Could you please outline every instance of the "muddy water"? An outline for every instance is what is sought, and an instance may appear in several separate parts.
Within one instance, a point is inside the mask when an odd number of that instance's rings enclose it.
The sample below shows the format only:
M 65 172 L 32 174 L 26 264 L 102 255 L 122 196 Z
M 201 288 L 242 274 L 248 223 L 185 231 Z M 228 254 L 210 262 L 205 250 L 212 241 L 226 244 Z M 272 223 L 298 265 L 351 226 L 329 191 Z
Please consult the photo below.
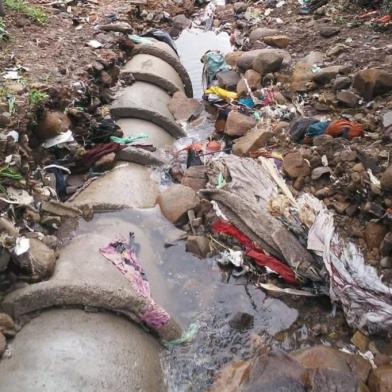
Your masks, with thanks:
M 307 299 L 302 301 L 297 299 L 291 304 L 287 304 L 280 299 L 270 297 L 247 282 L 245 278 L 234 279 L 220 269 L 214 259 L 201 260 L 185 251 L 184 241 L 176 241 L 182 233 L 161 216 L 159 208 L 144 210 L 125 210 L 95 215 L 92 222 L 81 222 L 74 235 L 80 235 L 94 231 L 101 233 L 105 243 L 97 244 L 97 248 L 120 236 L 127 237 L 130 231 L 135 234 L 138 257 L 146 272 L 154 299 L 168 311 L 186 329 L 193 323 L 199 324 L 199 330 L 191 343 L 169 349 L 162 354 L 162 363 L 169 392 L 192 391 L 204 391 L 212 382 L 216 373 L 223 365 L 232 360 L 248 358 L 261 346 L 277 346 L 289 350 L 309 345 L 313 340 L 320 341 L 313 333 L 314 320 L 328 324 L 330 311 L 327 304 L 324 310 L 320 310 L 320 305 Z M 231 326 L 230 321 L 237 312 L 243 312 L 254 316 L 253 325 L 241 332 Z M 302 313 L 309 315 L 308 319 L 301 317 Z
M 194 95 L 195 98 L 201 98 L 203 94 L 202 79 L 202 75 L 203 65 L 201 61 L 202 56 L 209 50 L 219 50 L 226 53 L 232 50 L 228 34 L 224 32 L 218 34 L 213 31 L 205 31 L 197 29 L 192 29 L 190 30 L 184 30 L 180 36 L 176 41 L 177 48 L 182 62 L 187 70 L 193 83 Z

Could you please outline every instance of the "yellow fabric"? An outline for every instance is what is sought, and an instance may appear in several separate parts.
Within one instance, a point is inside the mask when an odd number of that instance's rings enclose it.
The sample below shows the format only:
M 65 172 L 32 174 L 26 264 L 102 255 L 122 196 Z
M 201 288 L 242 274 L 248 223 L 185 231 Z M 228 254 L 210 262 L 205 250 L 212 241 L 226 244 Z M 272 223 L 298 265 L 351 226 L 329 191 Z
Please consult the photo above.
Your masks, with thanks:
M 214 94 L 222 98 L 227 99 L 234 100 L 238 98 L 238 97 L 237 93 L 229 91 L 217 86 L 213 86 L 206 90 L 205 89 L 205 94 Z

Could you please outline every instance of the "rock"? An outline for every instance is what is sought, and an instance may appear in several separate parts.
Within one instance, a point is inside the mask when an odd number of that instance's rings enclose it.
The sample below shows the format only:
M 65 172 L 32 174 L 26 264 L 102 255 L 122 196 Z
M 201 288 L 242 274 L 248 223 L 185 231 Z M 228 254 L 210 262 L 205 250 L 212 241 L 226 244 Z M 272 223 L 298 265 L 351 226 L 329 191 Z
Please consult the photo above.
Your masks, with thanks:
M 383 257 L 380 261 L 380 266 L 383 268 L 391 269 L 392 267 L 392 257 L 390 256 L 385 256 L 387 257 Z
M 168 104 L 168 108 L 169 110 L 177 121 L 187 121 L 191 119 L 199 116 L 203 109 L 202 104 L 197 100 L 192 98 L 188 98 L 184 93 L 180 92 L 176 92 L 171 99 Z
M 174 26 L 175 27 L 182 30 L 185 29 L 190 28 L 192 24 L 192 21 L 185 16 L 183 13 L 172 18 L 172 23 Z
M 345 69 L 345 67 L 339 66 L 330 66 L 320 70 L 320 72 L 316 73 L 313 78 L 313 82 L 314 81 L 319 84 L 326 84 L 333 80 L 338 74 L 343 72 Z
M 37 134 L 40 139 L 43 140 L 54 137 L 65 131 L 69 130 L 70 126 L 71 126 L 71 122 L 67 115 L 61 112 L 50 111 L 46 111 L 41 118 L 38 123 L 37 128 Z
M 0 333 L 0 358 L 2 357 L 6 349 L 7 345 L 6 339 L 4 335 Z
M 354 150 L 348 150 L 337 153 L 337 159 L 344 162 L 351 162 L 355 161 L 358 157 L 358 155 L 356 151 Z
M 353 108 L 357 107 L 359 102 L 359 97 L 352 92 L 348 90 L 344 90 L 337 93 L 337 99 L 339 103 L 346 107 Z
M 229 114 L 227 118 L 224 132 L 228 135 L 233 136 L 242 136 L 256 125 L 256 120 L 252 117 L 248 116 L 232 110 Z
M 55 252 L 46 245 L 41 241 L 35 238 L 28 239 L 30 246 L 28 250 L 24 253 L 20 255 L 13 254 L 13 261 L 24 271 L 29 273 L 33 276 L 42 279 L 50 276 L 53 272 L 55 265 L 56 261 L 56 257 Z
M 352 171 L 355 172 L 361 173 L 366 170 L 365 169 L 365 168 L 362 163 L 358 163 L 356 164 L 352 167 Z
M 371 392 L 388 392 L 392 391 L 392 365 L 386 365 L 388 366 L 383 366 L 376 369 L 373 369 L 370 375 L 368 384 L 370 388 Z
M 257 41 L 262 40 L 266 37 L 268 36 L 272 36 L 280 34 L 279 30 L 267 28 L 265 28 L 259 27 L 261 28 L 257 28 L 251 31 L 249 35 L 249 39 L 251 43 L 255 43 Z
M 392 255 L 392 232 L 390 232 L 386 234 L 380 246 L 380 251 L 383 256 L 387 256 Z
M 324 60 L 324 52 L 312 51 L 300 61 L 300 63 L 310 65 L 312 66 L 313 65 L 323 64 Z
M 388 231 L 388 229 L 384 225 L 377 223 L 369 222 L 366 227 L 365 232 L 365 238 L 368 248 L 371 249 L 379 248 L 384 238 Z
M 327 57 L 335 57 L 343 53 L 348 51 L 350 48 L 346 45 L 340 43 L 334 46 L 326 52 Z
M 248 89 L 245 83 L 244 78 L 245 78 L 248 84 L 249 88 L 253 91 L 257 90 L 260 86 L 261 80 L 261 75 L 257 72 L 251 69 L 245 72 L 244 77 L 240 79 L 236 87 L 237 94 L 240 96 L 245 96 L 249 95 L 248 93 Z
M 232 70 L 227 70 L 229 71 L 224 71 L 218 72 L 216 76 L 218 81 L 219 86 L 222 87 L 231 91 L 235 91 L 238 83 L 240 80 L 240 75 L 236 72 Z
M 294 68 L 293 73 L 291 77 L 291 90 L 298 92 L 304 92 L 309 91 L 315 87 L 315 85 L 313 82 L 314 74 L 312 70 L 312 65 L 305 63 L 297 63 Z
M 104 171 L 108 170 L 112 168 L 115 162 L 116 158 L 116 153 L 114 152 L 107 154 L 98 159 L 94 164 L 94 168 L 99 171 Z
M 290 354 L 290 356 L 300 363 L 303 366 L 308 369 L 328 369 L 337 371 L 348 374 L 352 372 L 362 382 L 366 382 L 371 368 L 371 366 L 369 362 L 358 355 L 353 355 L 339 351 L 330 347 L 320 345 L 318 346 L 314 346 L 310 348 L 297 351 Z M 343 392 L 343 389 L 336 389 Z
M 319 32 L 321 36 L 325 38 L 329 38 L 336 35 L 340 33 L 340 29 L 336 27 L 331 26 L 328 26 L 320 28 Z
M 292 178 L 305 177 L 309 175 L 311 171 L 309 163 L 304 159 L 301 153 L 297 152 L 293 152 L 286 155 L 283 160 L 283 167 L 286 173 Z
M 351 84 L 351 78 L 342 76 L 343 77 L 337 77 L 334 82 L 333 85 L 335 90 L 340 90 L 348 88 Z
M 390 111 L 384 114 L 382 119 L 383 125 L 384 128 L 388 128 L 388 127 L 392 126 L 392 111 Z
M 188 211 L 192 209 L 196 209 L 198 206 L 200 201 L 195 191 L 191 188 L 187 186 L 176 184 L 159 194 L 158 200 L 157 200 L 163 214 L 169 221 L 176 224 L 181 224 L 186 216 Z
M 11 255 L 7 249 L 0 247 L 0 272 L 4 272 L 8 267 L 8 265 L 11 259 Z
M 248 7 L 248 4 L 245 2 L 235 2 L 233 5 L 233 6 L 235 13 L 242 13 L 246 11 Z
M 265 75 L 269 73 L 278 71 L 282 66 L 283 60 L 283 56 L 280 54 L 272 52 L 268 53 L 262 53 L 257 56 L 252 63 L 252 68 L 256 71 L 262 75 Z
M 189 187 L 196 191 L 201 190 L 199 189 L 204 189 L 208 181 L 207 176 L 207 167 L 203 165 L 198 166 L 192 166 L 187 169 L 182 177 L 181 184 L 185 186 Z
M 312 180 L 317 180 L 323 176 L 327 174 L 330 175 L 331 173 L 331 169 L 328 167 L 316 167 L 312 172 L 311 176 Z
M 230 52 L 225 55 L 225 59 L 226 63 L 232 67 L 236 67 L 238 59 L 242 56 L 244 52 L 240 51 L 233 51 L 235 52 Z
M 303 177 L 299 177 L 294 181 L 293 185 L 294 189 L 298 190 L 296 191 L 300 191 L 304 188 L 305 184 L 305 178 Z
M 392 191 L 392 165 L 388 167 L 382 175 L 380 179 L 382 189 L 386 191 Z
M 10 113 L 6 112 L 2 112 L 4 113 L 0 113 L 0 128 L 4 128 L 8 126 L 11 122 L 11 117 Z
M 232 318 L 229 322 L 230 327 L 239 331 L 244 331 L 249 329 L 253 327 L 254 321 L 254 316 L 250 314 L 243 312 L 237 312 Z
M 15 324 L 11 317 L 8 314 L 4 313 L 0 313 L 0 333 L 4 334 L 5 336 L 9 335 L 13 335 L 15 332 Z
M 351 340 L 352 343 L 363 353 L 364 353 L 368 350 L 369 344 L 369 338 L 360 331 L 357 331 L 353 336 Z
M 290 42 L 290 38 L 288 36 L 284 35 L 273 35 L 271 36 L 267 36 L 263 39 L 266 44 L 271 46 L 283 49 L 287 48 Z
M 243 136 L 235 140 L 233 148 L 233 154 L 240 156 L 247 156 L 251 151 L 256 150 L 264 146 L 273 135 L 272 132 L 261 129 L 255 129 L 251 130 Z
M 133 31 L 132 27 L 129 23 L 125 22 L 116 22 L 118 23 L 114 23 L 100 26 L 99 29 L 103 31 L 110 31 L 119 32 L 127 34 L 131 34 Z
M 240 71 L 244 72 L 249 69 L 253 68 L 253 61 L 260 55 L 271 54 L 271 53 L 283 56 L 283 66 L 288 66 L 291 62 L 291 57 L 289 53 L 285 50 L 281 49 L 269 48 L 261 49 L 252 50 L 248 52 L 244 52 L 237 61 L 237 67 Z
M 188 236 L 186 244 L 186 251 L 191 253 L 202 258 L 206 258 L 208 255 L 210 251 L 210 245 L 208 237 L 196 235 L 198 236 Z
M 367 100 L 370 100 L 374 97 L 392 91 L 392 73 L 381 69 L 370 68 L 372 69 L 368 69 L 360 71 L 355 75 L 353 82 L 353 87 L 358 91 L 361 96 Z

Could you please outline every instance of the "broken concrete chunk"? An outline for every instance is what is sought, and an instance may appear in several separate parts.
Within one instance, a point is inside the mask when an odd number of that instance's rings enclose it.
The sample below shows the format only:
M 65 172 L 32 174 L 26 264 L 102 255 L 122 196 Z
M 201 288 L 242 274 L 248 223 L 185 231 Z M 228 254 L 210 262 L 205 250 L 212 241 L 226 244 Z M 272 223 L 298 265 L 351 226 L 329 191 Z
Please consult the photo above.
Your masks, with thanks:
M 192 98 L 188 98 L 184 93 L 180 92 L 176 92 L 171 99 L 168 104 L 168 108 L 169 110 L 177 121 L 187 121 L 200 115 L 203 109 L 202 104 L 197 100 Z
M 178 224 L 182 223 L 184 221 L 188 211 L 192 209 L 196 209 L 200 202 L 200 200 L 193 189 L 187 186 L 176 184 L 161 193 L 158 198 L 158 203 L 161 209 L 162 213 L 170 222 Z

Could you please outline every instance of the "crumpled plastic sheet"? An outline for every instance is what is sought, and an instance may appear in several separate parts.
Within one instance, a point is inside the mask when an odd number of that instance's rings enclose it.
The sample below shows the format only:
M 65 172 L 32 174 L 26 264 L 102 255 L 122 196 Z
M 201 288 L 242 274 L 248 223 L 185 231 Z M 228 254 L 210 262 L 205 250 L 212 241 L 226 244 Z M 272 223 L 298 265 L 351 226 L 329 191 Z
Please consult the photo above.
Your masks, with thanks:
M 308 194 L 304 194 L 297 200 L 300 215 L 308 219 L 309 232 L 308 239 L 308 249 L 312 250 L 322 256 L 330 279 L 330 296 L 333 301 L 341 302 L 348 324 L 353 327 L 367 331 L 371 334 L 382 332 L 392 333 L 392 288 L 385 285 L 381 280 L 375 268 L 366 264 L 362 253 L 354 243 L 344 240 L 335 229 L 333 215 L 320 200 Z

